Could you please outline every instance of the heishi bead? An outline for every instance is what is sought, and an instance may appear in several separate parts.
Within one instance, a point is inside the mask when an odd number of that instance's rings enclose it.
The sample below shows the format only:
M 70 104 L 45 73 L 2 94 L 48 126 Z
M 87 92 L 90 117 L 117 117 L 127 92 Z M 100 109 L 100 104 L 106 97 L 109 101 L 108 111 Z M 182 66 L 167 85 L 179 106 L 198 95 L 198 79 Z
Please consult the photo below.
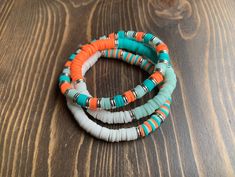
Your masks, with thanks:
M 67 75 L 70 75 L 70 70 L 68 68 L 64 68 L 62 72 L 63 73 Z
M 69 76 L 67 76 L 63 74 L 61 76 L 60 74 L 59 80 L 59 84 L 61 84 L 63 82 L 70 82 L 71 81 Z
M 154 89 L 155 85 L 155 84 L 152 80 L 148 79 L 147 79 L 142 83 L 149 89 L 147 90 L 152 91 Z
M 68 93 L 67 92 L 67 97 L 70 97 L 68 98 L 73 99 L 76 93 L 78 93 L 77 90 L 73 89 L 70 89 Z
M 158 56 L 160 61 L 161 60 L 165 60 L 169 61 L 170 59 L 169 54 L 167 53 L 160 53 Z
M 69 58 L 70 61 L 74 60 L 75 56 L 76 58 L 76 53 L 74 53 L 70 55 Z
M 163 43 L 159 38 L 155 37 L 152 41 L 154 45 L 156 45 L 162 43 Z
M 137 99 L 138 99 L 144 96 L 146 93 L 143 87 L 140 86 L 142 85 L 137 85 L 134 89 L 134 90 L 136 94 Z
M 116 95 L 115 97 L 114 95 L 114 100 L 116 104 L 116 108 L 117 108 L 121 107 L 125 105 L 122 95 Z
M 83 94 L 81 94 L 77 97 L 76 102 L 77 104 L 85 107 L 86 105 L 86 101 L 88 98 L 88 96 Z

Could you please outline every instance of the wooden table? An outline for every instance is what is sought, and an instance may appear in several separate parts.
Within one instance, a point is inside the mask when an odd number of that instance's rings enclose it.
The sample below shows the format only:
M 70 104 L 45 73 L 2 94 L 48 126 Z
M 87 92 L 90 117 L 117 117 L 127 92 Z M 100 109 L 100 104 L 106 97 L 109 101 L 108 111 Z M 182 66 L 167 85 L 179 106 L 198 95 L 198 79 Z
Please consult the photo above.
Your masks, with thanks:
M 196 176 L 207 177 L 235 177 L 235 111 L 234 107 L 235 99 L 235 85 L 234 80 L 235 72 L 235 0 L 200 0 L 196 1 L 182 0 L 167 1 L 153 0 L 76 0 L 50 0 L 41 1 L 35 0 L 0 0 L 0 134 L 0 177 L 24 177 L 35 176 L 42 177 L 99 176 L 106 177 L 137 176 L 142 177 L 155 176 L 192 177 Z M 95 139 L 83 131 L 76 122 L 66 106 L 65 99 L 59 91 L 57 79 L 67 57 L 78 48 L 79 43 L 84 44 L 93 39 L 120 29 L 150 32 L 156 34 L 169 45 L 171 56 L 178 80 L 177 87 L 173 95 L 173 103 L 170 116 L 158 131 L 143 139 L 137 141 L 112 144 Z M 98 96 L 110 96 L 134 87 L 149 76 L 139 69 L 118 61 L 103 59 L 96 64 L 87 75 L 87 82 L 91 93 Z M 153 92 L 142 100 L 132 104 L 129 108 L 142 104 L 156 92 Z

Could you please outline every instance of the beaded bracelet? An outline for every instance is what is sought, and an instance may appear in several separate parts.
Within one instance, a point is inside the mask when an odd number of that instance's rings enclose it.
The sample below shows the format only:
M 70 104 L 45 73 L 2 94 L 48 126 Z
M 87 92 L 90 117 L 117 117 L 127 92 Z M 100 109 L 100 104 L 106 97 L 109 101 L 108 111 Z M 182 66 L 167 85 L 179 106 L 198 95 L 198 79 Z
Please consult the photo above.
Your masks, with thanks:
M 146 53 L 151 53 L 151 51 L 147 49 L 147 47 L 138 48 L 133 41 L 127 43 L 127 39 L 120 37 L 120 40 L 114 40 L 115 36 L 114 33 L 109 35 L 110 39 L 105 39 L 94 41 L 90 44 L 85 45 L 79 50 L 68 59 L 73 60 L 73 62 L 71 65 L 71 61 L 66 62 L 66 66 L 71 66 L 71 74 L 72 80 L 78 83 L 82 81 L 81 69 L 83 64 L 91 54 L 93 54 L 95 51 L 107 48 L 114 48 L 114 45 L 117 44 L 119 48 L 124 47 L 122 48 L 128 47 L 123 44 L 130 44 L 129 47 L 138 52 L 139 51 L 150 51 Z M 101 99 L 95 98 L 90 98 L 85 95 L 81 94 L 76 94 L 76 98 L 73 99 L 80 105 L 84 107 L 87 106 L 92 109 L 100 108 L 105 109 L 111 109 L 124 106 L 133 101 L 137 98 L 136 95 L 135 90 L 131 90 L 126 92 L 122 95 L 117 95 L 112 98 L 105 98 Z M 149 91 L 155 87 L 148 89 L 148 85 L 156 85 L 153 83 L 160 83 L 163 79 L 162 74 L 163 74 L 169 59 L 168 55 L 165 51 L 166 47 L 161 46 L 166 46 L 165 44 L 158 42 L 156 48 L 159 53 L 159 61 L 161 61 L 156 68 L 160 68 L 159 73 L 158 71 L 151 75 L 150 79 L 146 80 L 139 88 L 142 92 L 141 96 L 145 95 Z M 69 77 L 65 75 L 60 76 L 60 86 L 62 93 L 66 93 L 70 90 L 71 86 L 68 82 L 70 81 Z M 154 40 L 159 38 L 154 37 L 150 40 L 150 34 L 145 34 L 147 35 L 142 36 L 145 42 L 148 41 L 153 41 L 153 43 L 161 40 Z M 118 32 L 117 36 L 121 36 L 122 32 Z M 140 36 L 138 32 L 136 36 Z
M 74 114 L 76 119 L 82 127 L 95 136 L 95 137 L 109 141 L 113 141 L 128 140 L 136 139 L 139 136 L 144 136 L 149 134 L 150 132 L 155 130 L 161 123 L 168 114 L 169 112 L 170 104 L 170 100 L 168 100 L 161 106 L 159 110 L 156 111 L 158 115 L 152 115 L 149 120 L 145 121 L 144 124 L 139 125 L 134 132 L 134 127 L 126 129 L 112 130 L 102 127 L 93 122 L 89 119 L 81 108 L 82 107 L 77 107 L 73 104 L 70 102 L 72 101 L 67 98 L 68 102 L 68 105 Z M 154 53 L 152 53 L 151 54 L 151 50 L 145 49 L 147 50 L 141 50 L 145 52 L 144 54 L 149 57 L 152 61 L 156 62 L 156 57 L 152 57 Z M 118 32 L 120 33 L 110 35 L 108 36 L 114 35 L 115 37 L 120 36 L 119 38 L 123 38 L 123 41 L 128 42 L 126 38 L 120 35 L 125 33 L 126 37 L 130 36 L 130 33 L 126 32 L 128 33 Z M 159 69 L 160 68 L 160 72 L 164 75 L 164 67 L 162 67 L 162 68 L 158 65 L 163 63 L 166 66 L 166 62 L 159 62 L 156 66 L 155 64 L 155 69 Z M 70 64 L 71 66 L 71 62 L 67 62 L 66 64 L 68 67 L 62 72 L 66 73 L 68 73 L 64 75 L 68 75 L 69 69 Z M 136 46 L 131 48 L 133 49 L 131 50 L 137 50 L 137 53 L 143 53 L 139 48 L 135 49 Z M 114 54 L 111 49 L 111 51 L 106 53 L 106 55 L 114 56 Z M 154 70 L 153 67 L 148 66 L 150 67 L 145 67 L 144 69 L 148 68 L 149 69 Z M 130 61 L 128 62 L 134 61 L 129 58 L 130 56 L 129 55 L 127 62 Z M 121 39 L 118 43 L 117 41 L 116 44 L 122 44 Z M 84 75 L 86 71 L 84 69 L 81 74 Z M 122 47 L 128 49 L 128 46 L 123 45 Z M 134 44 L 135 41 L 131 41 L 130 44 Z M 75 54 L 73 54 L 70 58 L 74 57 Z M 122 57 L 127 59 L 127 55 L 124 57 Z M 91 59 L 90 61 L 90 65 L 92 63 Z M 84 65 L 81 67 L 83 68 L 86 66 Z M 92 126 L 88 127 L 88 125 L 89 124 Z M 84 117 L 86 121 L 83 120 Z M 90 123 L 85 123 L 87 121 Z M 174 84 L 171 86 L 174 87 Z M 150 51 L 150 52 L 146 52 L 146 51 Z M 172 72 L 174 75 L 174 70 L 173 72 Z M 81 91 L 81 90 L 79 92 L 83 93 Z M 97 59 L 99 58 L 98 56 Z M 94 61 L 93 64 L 95 63 Z M 148 61 L 147 64 L 149 63 Z M 166 67 L 165 68 L 166 71 Z
M 79 106 L 74 104 L 71 100 L 72 99 L 67 98 L 67 103 L 69 108 L 74 115 L 75 118 L 81 127 L 87 131 L 89 133 L 95 137 L 106 141 L 116 142 L 121 141 L 128 141 L 137 139 L 139 137 L 144 137 L 158 128 L 169 114 L 171 99 L 169 99 L 157 110 L 155 114 L 151 115 L 149 119 L 147 120 L 142 124 L 136 127 L 127 128 L 115 129 L 111 129 L 104 127 L 102 127 L 88 118 L 83 109 Z M 82 68 L 84 69 L 83 73 L 85 74 L 86 70 L 93 64 L 95 63 L 95 60 L 88 59 L 90 60 L 87 61 L 91 61 L 88 64 L 89 66 L 86 66 L 86 62 Z M 95 58 L 94 56 L 91 57 Z
M 134 119 L 136 119 L 134 113 L 136 112 L 135 109 L 129 111 L 111 112 L 110 112 L 103 110 L 98 111 L 90 110 L 88 108 L 87 112 L 93 116 L 95 118 L 96 118 L 105 123 L 113 124 L 114 123 L 125 123 L 130 122 Z M 80 82 L 80 83 L 75 85 L 76 89 L 79 90 L 79 93 L 83 92 L 82 93 L 88 95 L 86 96 L 91 96 L 87 89 L 85 82 Z M 100 55 L 98 51 L 96 54 L 89 58 L 91 59 L 87 60 L 90 61 L 94 64 L 93 60 L 97 61 L 97 57 L 101 56 Z M 167 83 L 171 81 L 169 79 L 169 75 L 168 73 L 166 78 L 165 78 L 167 81 L 160 90 L 161 91 L 161 89 L 167 90 L 164 87 L 164 85 L 169 84 Z M 102 52 L 106 58 L 105 52 L 106 53 L 116 53 L 114 52 L 116 49 L 111 49 L 113 50 L 107 50 L 104 52 Z M 149 101 L 152 107 L 156 106 L 156 103 L 154 103 L 154 100 L 151 100 Z M 132 61 L 133 60 L 126 60 L 126 58 L 124 56 L 123 60 L 129 63 L 134 64 Z M 155 109 L 159 108 L 160 105 L 156 107 L 155 108 L 152 112 L 148 112 L 148 116 L 149 115 L 153 113 Z M 138 119 L 139 119 L 146 116 L 137 115 Z M 142 110 L 147 106 L 140 106 L 140 110 L 141 108 Z M 150 70 L 150 71 L 146 68 L 142 68 L 145 69 L 149 72 L 153 72 Z M 109 57 L 114 57 L 116 56 L 109 55 Z M 147 62 L 151 65 L 154 65 L 150 62 Z M 176 82 L 173 79 L 172 83 Z M 125 52 L 126 53 L 130 54 L 131 53 Z M 141 111 L 141 113 L 143 112 L 145 111 Z M 121 50 L 119 49 L 117 49 L 117 50 Z M 87 66 L 86 69 L 88 69 Z M 164 98 L 163 101 L 165 101 Z
M 167 82 L 171 83 L 171 85 L 167 84 L 165 85 L 169 85 L 167 87 L 162 89 L 157 96 L 150 100 L 145 104 L 138 107 L 130 111 L 128 111 L 117 113 L 109 113 L 104 111 L 100 111 L 100 114 L 97 114 L 91 111 L 87 111 L 90 113 L 95 117 L 102 120 L 107 120 L 104 122 L 115 123 L 123 123 L 132 121 L 133 117 L 135 119 L 139 119 L 143 117 L 145 117 L 153 113 L 159 106 L 163 104 L 168 97 L 170 97 L 175 87 L 176 81 L 175 75 L 172 69 L 170 72 L 171 77 L 168 77 L 171 79 Z M 66 94 L 71 98 L 72 98 L 76 96 L 76 94 L 82 94 L 73 89 L 69 89 L 71 90 Z M 81 82 L 77 84 L 76 83 L 77 87 L 81 85 L 82 86 L 86 88 L 83 82 Z M 114 117 L 114 119 L 107 119 L 108 115 L 109 116 L 112 115 L 111 118 Z M 87 94 L 85 95 L 88 97 L 91 95 Z M 169 94 L 164 94 L 164 92 L 166 92 Z M 99 118 L 98 116 L 102 117 L 103 115 L 103 118 Z M 68 75 L 68 73 L 64 73 L 67 75 Z M 67 67 L 66 70 L 69 70 Z M 140 93 L 138 92 L 137 92 L 138 94 Z
M 100 108 L 105 109 L 111 109 L 121 107 L 140 98 L 150 91 L 159 83 L 163 81 L 163 78 L 160 72 L 156 71 L 155 73 L 150 76 L 150 78 L 145 80 L 142 85 L 139 85 L 135 88 L 126 92 L 122 95 L 117 95 L 112 98 L 103 98 L 101 99 L 97 98 L 89 97 L 83 94 L 76 95 L 75 94 L 76 98 L 72 98 L 80 105 L 84 107 L 86 106 L 92 109 Z M 66 84 L 67 86 L 69 81 L 69 77 L 65 75 L 61 75 L 59 79 L 60 79 L 61 87 Z M 142 57 L 137 57 L 139 58 L 135 58 L 135 59 L 137 63 L 141 64 L 143 60 Z M 83 53 L 87 53 L 85 51 L 81 51 L 78 55 L 83 52 Z M 120 52 L 116 54 L 119 55 L 123 54 Z M 78 84 L 80 82 L 83 80 L 79 80 Z M 136 94 L 138 90 L 139 94 Z M 76 62 L 75 60 L 72 62 Z M 67 83 L 63 82 L 66 81 Z M 147 64 L 147 62 L 144 63 Z M 79 66 L 82 67 L 82 66 L 83 65 Z M 71 74 L 72 75 L 73 71 Z
M 167 87 L 170 87 L 170 91 L 169 89 L 163 89 L 162 91 L 160 90 L 159 96 L 158 96 L 153 99 L 148 101 L 149 102 L 145 104 L 134 109 L 130 111 L 120 112 L 115 113 L 111 113 L 103 111 L 100 111 L 99 114 L 94 113 L 96 112 L 88 111 L 88 112 L 92 114 L 95 117 L 101 120 L 104 120 L 104 122 L 115 123 L 123 123 L 132 121 L 132 119 L 139 119 L 143 117 L 145 117 L 153 113 L 159 106 L 163 104 L 166 99 L 171 96 L 171 94 L 173 91 L 175 87 L 176 81 L 175 75 L 172 69 L 171 74 L 172 75 L 173 73 L 173 77 L 171 77 L 171 82 L 173 85 Z M 76 90 L 73 90 L 71 88 L 67 95 L 72 98 L 77 95 L 82 93 L 77 93 Z M 77 84 L 77 86 L 82 85 L 85 83 L 81 82 Z M 169 93 L 167 96 L 163 95 L 164 92 L 168 92 Z M 106 117 L 110 116 L 111 114 L 111 118 L 114 117 L 114 119 L 109 119 Z M 89 97 L 89 94 L 85 96 Z M 68 73 L 64 73 L 67 75 L 68 75 Z M 137 44 L 140 45 L 140 43 Z M 140 93 L 138 92 L 137 92 L 138 94 Z M 159 97 L 160 95 L 161 99 Z M 115 53 L 114 51 L 113 54 Z

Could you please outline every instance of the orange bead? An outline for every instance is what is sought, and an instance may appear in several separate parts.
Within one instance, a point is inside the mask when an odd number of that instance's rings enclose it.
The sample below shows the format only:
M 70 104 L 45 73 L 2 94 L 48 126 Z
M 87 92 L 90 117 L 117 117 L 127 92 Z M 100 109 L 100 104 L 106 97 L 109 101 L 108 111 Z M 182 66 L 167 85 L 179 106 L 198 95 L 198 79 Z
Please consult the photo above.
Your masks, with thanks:
M 163 81 L 163 77 L 161 73 L 157 71 L 150 76 L 151 77 L 158 83 L 162 82 Z
M 140 136 L 144 137 L 145 135 L 144 131 L 141 125 L 138 126 L 138 127 L 140 131 Z
M 69 67 L 70 67 L 72 62 L 71 61 L 67 61 L 64 66 Z
M 167 44 L 162 43 L 158 45 L 157 44 L 156 51 L 159 52 L 163 50 L 166 50 L 168 53 L 169 50 L 167 46 L 165 45 Z
M 63 94 L 65 93 L 67 89 L 71 89 L 71 84 L 66 82 L 60 85 L 60 89 Z
M 112 33 L 107 36 L 111 39 L 115 39 L 115 33 Z
M 136 40 L 138 41 L 142 41 L 142 38 L 144 34 L 143 32 L 137 32 L 136 35 Z
M 144 123 L 148 128 L 150 133 L 152 130 L 152 128 L 150 124 L 146 121 Z
M 98 99 L 94 97 L 95 98 L 91 98 L 89 104 L 89 108 L 93 110 L 97 109 L 97 101 Z
M 128 103 L 134 102 L 136 99 L 134 95 L 130 89 L 128 92 L 127 90 L 124 94 L 124 95 L 127 99 Z

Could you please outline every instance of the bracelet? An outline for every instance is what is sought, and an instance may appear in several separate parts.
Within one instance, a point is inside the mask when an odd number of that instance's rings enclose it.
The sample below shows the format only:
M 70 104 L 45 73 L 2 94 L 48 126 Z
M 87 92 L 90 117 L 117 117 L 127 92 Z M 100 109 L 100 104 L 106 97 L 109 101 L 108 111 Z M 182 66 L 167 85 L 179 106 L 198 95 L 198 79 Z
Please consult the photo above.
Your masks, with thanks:
M 136 93 L 132 90 L 127 91 L 122 95 L 117 95 L 112 98 L 90 98 L 83 94 L 75 94 L 76 98 L 73 98 L 78 104 L 84 107 L 87 106 L 92 109 L 100 108 L 105 109 L 112 109 L 124 106 L 134 101 L 139 98 L 140 98 L 155 87 L 155 83 L 160 83 L 163 79 L 163 75 L 165 68 L 160 65 L 161 70 L 157 71 L 151 75 L 151 79 L 147 79 L 142 85 L 137 88 L 142 93 L 140 97 L 137 97 Z M 81 71 L 82 65 L 87 59 L 90 56 L 98 50 L 108 48 L 113 48 L 115 43 L 114 37 L 110 33 L 110 39 L 103 39 L 94 41 L 90 44 L 85 45 L 81 47 L 82 48 L 75 53 L 70 56 L 70 61 L 66 62 L 66 66 L 71 66 L 71 76 L 73 81 L 79 82 L 83 81 L 83 76 L 82 78 Z M 70 80 L 68 76 L 62 74 L 59 79 L 61 91 L 62 93 L 66 93 L 72 87 L 69 83 Z M 127 42 L 128 39 L 119 38 L 121 39 L 117 41 L 119 48 L 121 44 L 129 44 L 131 42 Z M 148 47 L 137 48 L 133 45 L 128 46 L 131 47 L 135 50 L 143 51 L 144 48 L 146 51 L 152 51 L 146 49 Z M 166 53 L 159 53 L 159 61 L 163 61 L 162 54 L 167 55 L 168 57 L 166 60 L 170 60 L 168 54 Z M 162 52 L 164 48 L 157 48 L 157 52 L 158 51 Z M 120 36 L 120 31 L 117 35 Z M 124 48 L 127 47 L 123 45 L 122 47 Z M 157 39 L 155 36 L 153 39 Z M 166 63 L 164 63 L 166 69 Z M 162 44 L 158 44 L 158 45 L 164 45 Z M 132 43 L 135 41 L 132 41 L 131 45 Z M 73 61 L 72 63 L 71 65 L 71 61 Z M 100 103 L 103 102 L 103 104 Z M 147 36 L 149 35 L 144 35 Z M 161 64 L 163 63 L 158 63 Z
M 151 115 L 149 119 L 142 124 L 136 127 L 128 128 L 124 128 L 116 130 L 105 128 L 107 127 L 102 127 L 94 122 L 88 118 L 83 109 L 79 106 L 79 107 L 73 103 L 72 104 L 71 99 L 67 98 L 67 103 L 69 108 L 72 112 L 74 114 L 75 118 L 82 128 L 95 137 L 102 139 L 106 141 L 116 142 L 121 141 L 128 141 L 136 139 L 139 137 L 144 137 L 146 136 L 157 129 L 165 119 L 168 114 L 169 114 L 170 104 L 171 100 L 170 99 L 165 102 L 156 112 L 155 114 Z M 96 59 L 92 59 L 87 60 L 89 61 L 88 66 L 86 66 L 86 62 L 84 66 L 83 65 L 84 70 L 88 70 L 91 65 L 95 63 L 94 61 L 97 61 L 98 56 L 102 55 L 98 52 L 97 51 L 96 56 L 91 56 Z M 81 88 L 77 88 L 78 90 Z
M 169 74 L 166 76 L 171 76 L 166 78 L 167 82 L 167 84 L 164 84 L 168 87 L 161 89 L 158 96 L 154 97 L 154 99 L 150 100 L 145 104 L 134 109 L 133 110 L 119 113 L 109 113 L 104 111 L 100 111 L 99 114 L 97 114 L 91 111 L 87 111 L 90 113 L 95 117 L 99 119 L 104 120 L 104 122 L 115 123 L 123 123 L 132 121 L 133 118 L 138 119 L 145 117 L 151 114 L 161 105 L 165 102 L 168 97 L 170 97 L 174 89 L 176 84 L 176 80 L 175 75 L 173 71 L 169 69 Z M 70 98 L 73 98 L 82 93 L 78 93 L 75 89 L 70 89 L 67 94 Z M 86 88 L 86 86 L 84 82 L 80 82 L 76 84 L 77 87 L 82 86 L 80 87 Z M 113 118 L 114 116 L 114 119 L 107 119 L 106 117 L 110 116 L 111 114 Z M 81 94 L 86 95 L 89 99 L 90 94 L 85 94 L 83 93 Z M 167 96 L 164 92 L 165 92 L 169 93 L 168 94 Z M 103 117 L 104 118 L 99 118 L 99 117 Z M 69 73 L 64 73 L 67 74 Z M 168 82 L 170 83 L 169 85 Z
M 130 122 L 134 119 L 136 119 L 135 117 L 134 110 L 126 111 L 114 112 L 110 112 L 103 110 L 97 111 L 88 109 L 87 112 L 95 118 L 105 123 L 113 124 L 114 123 L 125 123 Z M 86 94 L 87 96 L 91 96 L 87 89 L 86 84 L 85 82 L 80 82 L 80 83 L 75 85 L 75 87 L 79 92 L 80 93 Z M 94 64 L 97 60 L 97 59 L 100 55 L 100 51 L 98 52 L 91 57 L 90 57 L 88 61 L 90 61 Z M 122 50 L 120 49 L 113 49 L 111 50 L 106 50 L 105 52 L 101 52 L 101 53 L 115 53 L 115 50 Z M 133 63 L 131 59 L 127 61 L 126 58 L 121 58 L 124 59 L 122 60 L 132 64 Z M 88 64 L 86 63 L 82 66 L 85 67 L 87 71 L 88 69 L 91 65 L 89 64 L 88 63 L 89 67 L 85 66 Z M 168 75 L 169 75 L 168 73 L 166 78 L 167 82 L 164 84 L 168 84 L 169 80 Z M 151 114 L 158 108 L 159 108 L 160 104 L 157 108 L 156 106 L 155 108 Z M 148 101 L 153 104 L 151 105 L 154 106 L 154 102 Z M 148 62 L 149 64 L 153 66 L 154 65 L 150 62 Z M 149 72 L 148 69 L 149 68 L 143 68 Z M 111 55 L 110 55 L 107 57 L 115 57 Z M 164 85 L 160 90 L 161 92 L 161 89 L 164 89 Z M 140 116 L 137 118 L 139 119 L 142 117 Z M 140 108 L 143 109 L 147 106 Z M 129 54 L 131 53 L 125 52 Z M 103 56 L 106 57 L 106 55 Z M 95 62 L 92 61 L 94 60 Z M 84 73 L 85 74 L 86 70 Z
M 139 137 L 144 137 L 158 128 L 165 119 L 169 113 L 171 101 L 171 96 L 176 84 L 176 77 L 169 61 L 168 50 L 166 46 L 157 38 L 152 35 L 138 32 L 136 33 L 129 31 L 128 32 L 120 31 L 117 33 L 111 33 L 108 38 L 105 35 L 102 39 L 94 41 L 91 44 L 85 45 L 75 53 L 71 55 L 65 65 L 63 72 L 60 76 L 59 81 L 61 92 L 66 95 L 68 107 L 71 110 L 81 127 L 94 136 L 107 141 L 127 141 L 136 139 Z M 106 98 L 99 99 L 97 98 L 92 98 L 87 89 L 83 77 L 88 69 L 97 61 L 100 56 L 111 58 L 119 58 L 131 64 L 139 65 L 143 69 L 149 73 L 158 73 L 158 76 L 162 77 L 159 82 L 156 82 L 156 78 L 152 77 L 152 75 L 141 84 L 134 88 L 136 95 L 132 94 L 130 98 L 130 96 L 121 95 L 123 100 L 113 98 L 113 102 L 109 97 L 109 103 L 101 100 Z M 128 111 L 112 113 L 104 110 L 95 110 L 96 108 L 109 109 L 123 106 L 141 97 L 154 88 L 159 83 L 162 83 L 159 93 L 153 98 L 143 105 Z M 133 120 L 133 117 L 137 119 L 148 115 L 152 116 L 142 124 L 136 127 L 127 128 L 123 128 L 115 130 L 100 126 L 88 118 L 81 106 L 88 108 L 87 112 L 103 122 L 124 123 L 129 122 Z M 143 57 L 121 50 L 121 48 L 131 51 L 149 58 L 153 62 L 151 62 Z M 80 61 L 78 56 L 81 52 L 84 58 Z M 78 80 L 74 79 L 73 75 L 81 77 Z M 109 115 L 116 115 L 111 119 L 107 119 Z M 77 66 L 78 72 L 76 73 L 76 67 L 72 68 L 73 65 Z M 156 51 L 153 50 L 152 46 L 156 46 Z M 90 103 L 92 99 L 97 99 L 91 103 Z M 111 50 L 100 50 L 107 48 Z M 70 75 L 71 75 L 73 83 L 71 82 Z M 114 42 L 115 46 L 114 47 L 111 38 Z M 167 54 L 164 58 L 162 54 Z M 80 102 L 78 101 L 81 94 Z M 141 90 L 136 89 L 141 87 Z M 163 81 L 163 75 L 164 77 L 164 84 Z M 146 43 L 150 45 L 150 48 Z M 118 105 L 116 107 L 116 101 Z M 125 116 L 120 116 L 121 114 Z
M 98 115 L 96 112 L 88 111 L 89 114 L 90 112 L 92 116 L 99 119 L 104 122 L 109 123 L 123 123 L 132 121 L 134 119 L 139 119 L 143 117 L 145 117 L 151 114 L 161 105 L 166 101 L 168 97 L 170 97 L 175 87 L 176 83 L 176 78 L 173 70 L 169 68 L 169 73 L 167 79 L 167 81 L 171 84 L 165 84 L 167 87 L 160 90 L 159 94 L 147 103 L 134 109 L 130 111 L 119 112 L 115 113 L 111 113 L 104 111 L 100 111 Z M 70 89 L 68 93 L 67 94 L 70 98 L 76 101 L 77 100 L 72 98 L 79 96 L 78 95 L 82 93 L 76 93 L 78 92 L 75 90 Z M 86 86 L 83 81 L 76 84 L 77 88 L 78 87 L 80 86 L 86 88 Z M 84 95 L 89 98 L 90 96 L 89 91 L 87 95 L 83 93 L 81 94 Z M 114 52 L 110 52 L 110 54 L 112 53 L 117 55 L 117 52 L 112 51 Z M 111 118 L 106 118 L 109 116 L 113 117 L 113 119 Z M 136 92 L 136 93 L 140 94 L 142 93 L 140 92 Z M 138 45 L 142 45 L 139 42 Z M 104 104 L 103 102 L 100 103 Z M 165 94 L 168 93 L 168 95 Z

